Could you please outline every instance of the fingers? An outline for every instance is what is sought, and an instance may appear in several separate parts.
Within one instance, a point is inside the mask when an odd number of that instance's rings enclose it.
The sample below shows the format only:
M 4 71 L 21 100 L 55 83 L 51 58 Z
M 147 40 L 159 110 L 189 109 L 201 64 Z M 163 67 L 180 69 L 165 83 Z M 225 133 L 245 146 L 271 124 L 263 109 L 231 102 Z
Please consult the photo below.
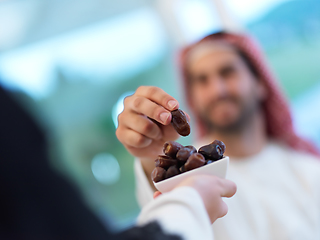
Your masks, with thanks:
M 160 123 L 164 125 L 168 125 L 171 121 L 171 111 L 178 108 L 180 103 L 160 88 L 148 86 L 142 86 L 137 89 L 135 94 L 126 98 L 124 101 L 125 108 L 139 114 L 142 114 L 155 120 Z
M 237 187 L 235 183 L 229 180 L 225 179 L 220 179 L 221 189 L 221 197 L 225 197 L 229 198 L 233 196 L 236 192 L 237 191 Z
M 150 119 L 143 115 L 130 113 L 128 114 L 124 114 L 118 117 L 121 118 L 126 118 L 129 120 L 125 121 L 125 127 L 141 134 L 148 138 L 157 140 L 161 139 L 162 135 L 162 133 L 160 127 L 154 122 Z
M 130 129 L 118 128 L 116 132 L 116 134 L 120 142 L 126 146 L 138 148 L 142 148 L 146 147 L 150 145 L 152 141 L 152 139 L 148 138 L 137 132 Z
M 178 101 L 161 89 L 157 87 L 149 86 L 142 86 L 137 89 L 136 94 L 137 96 L 141 96 L 146 98 L 156 103 L 157 104 L 162 106 L 168 110 L 171 111 L 180 107 Z
M 155 199 L 156 198 L 162 194 L 160 191 L 155 191 L 157 192 L 154 192 L 153 198 Z
M 228 207 L 224 201 L 223 202 L 223 197 L 231 197 L 235 194 L 236 190 L 236 185 L 232 181 L 220 178 L 216 176 L 206 175 L 195 175 L 197 176 L 192 176 L 182 181 L 177 187 L 188 186 L 194 188 L 199 194 L 202 199 L 210 219 L 212 223 L 218 218 L 222 217 L 228 213 Z
M 165 108 L 146 98 L 139 96 L 132 96 L 130 100 L 127 105 L 128 108 L 137 113 L 142 114 L 151 118 L 165 125 L 169 124 L 171 121 L 171 112 L 166 109 Z
M 223 201 L 221 199 L 221 202 L 219 210 L 220 210 L 218 216 L 218 218 L 224 217 L 228 212 L 228 208 L 227 204 Z

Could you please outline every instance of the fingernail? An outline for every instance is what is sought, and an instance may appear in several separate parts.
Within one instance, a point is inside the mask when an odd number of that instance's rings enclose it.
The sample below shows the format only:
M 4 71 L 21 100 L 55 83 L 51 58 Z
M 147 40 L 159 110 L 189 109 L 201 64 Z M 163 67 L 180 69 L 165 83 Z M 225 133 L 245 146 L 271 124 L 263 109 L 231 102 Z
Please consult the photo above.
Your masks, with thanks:
M 166 123 L 166 121 L 169 117 L 169 113 L 165 112 L 164 112 L 160 114 L 160 118 L 163 123 Z
M 172 109 L 177 106 L 178 102 L 174 100 L 170 100 L 168 103 L 169 110 L 170 109 Z

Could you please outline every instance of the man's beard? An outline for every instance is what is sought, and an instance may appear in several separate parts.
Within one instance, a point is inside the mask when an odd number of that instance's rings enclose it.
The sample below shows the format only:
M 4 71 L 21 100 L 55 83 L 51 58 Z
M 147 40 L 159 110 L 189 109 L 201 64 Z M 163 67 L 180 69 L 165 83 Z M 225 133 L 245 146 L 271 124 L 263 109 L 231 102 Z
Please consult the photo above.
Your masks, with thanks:
M 224 134 L 229 134 L 241 132 L 244 128 L 250 124 L 253 117 L 256 112 L 260 111 L 261 105 L 256 99 L 252 99 L 245 104 L 236 98 L 232 97 L 226 97 L 211 102 L 208 106 L 199 113 L 199 117 L 204 124 L 209 133 L 218 132 Z M 240 109 L 240 113 L 236 119 L 228 124 L 221 124 L 217 123 L 212 119 L 210 117 L 209 113 L 212 111 L 211 108 L 214 108 L 214 105 L 219 104 L 220 101 L 230 101 L 236 104 Z

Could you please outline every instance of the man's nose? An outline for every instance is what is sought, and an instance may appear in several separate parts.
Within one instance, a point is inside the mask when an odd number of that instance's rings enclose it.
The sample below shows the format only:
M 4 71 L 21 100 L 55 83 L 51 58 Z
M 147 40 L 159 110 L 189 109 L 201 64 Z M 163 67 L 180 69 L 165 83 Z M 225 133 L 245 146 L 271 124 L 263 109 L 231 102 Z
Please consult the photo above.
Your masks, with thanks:
M 208 91 L 213 95 L 219 96 L 224 95 L 226 94 L 226 90 L 227 90 L 225 81 L 221 78 L 217 76 L 212 76 L 209 78 Z

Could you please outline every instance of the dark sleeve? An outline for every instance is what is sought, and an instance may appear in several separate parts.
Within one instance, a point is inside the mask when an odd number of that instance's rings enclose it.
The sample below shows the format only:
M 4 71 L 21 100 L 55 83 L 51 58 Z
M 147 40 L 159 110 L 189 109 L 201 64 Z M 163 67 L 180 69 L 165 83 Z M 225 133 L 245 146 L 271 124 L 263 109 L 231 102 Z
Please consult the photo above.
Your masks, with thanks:
M 144 240 L 181 240 L 181 237 L 173 235 L 168 235 L 163 232 L 160 226 L 157 222 L 152 222 L 147 225 L 142 227 L 138 227 L 130 228 L 130 229 L 119 234 L 120 239 L 133 240 L 143 239 Z
M 145 227 L 136 227 L 114 236 L 88 208 L 75 188 L 61 176 L 50 168 L 47 158 L 46 140 L 39 128 L 26 112 L 0 87 L 0 209 L 0 239 L 91 239 L 177 239 L 170 236 L 165 236 L 158 224 L 150 224 Z
M 28 114 L 15 102 L 10 97 L 4 90 L 0 88 L 0 183 L 0 233 L 9 238 L 19 239 L 109 239 L 110 235 L 103 225 L 85 205 L 76 189 L 60 175 L 51 169 L 47 157 L 46 141 L 42 132 Z

